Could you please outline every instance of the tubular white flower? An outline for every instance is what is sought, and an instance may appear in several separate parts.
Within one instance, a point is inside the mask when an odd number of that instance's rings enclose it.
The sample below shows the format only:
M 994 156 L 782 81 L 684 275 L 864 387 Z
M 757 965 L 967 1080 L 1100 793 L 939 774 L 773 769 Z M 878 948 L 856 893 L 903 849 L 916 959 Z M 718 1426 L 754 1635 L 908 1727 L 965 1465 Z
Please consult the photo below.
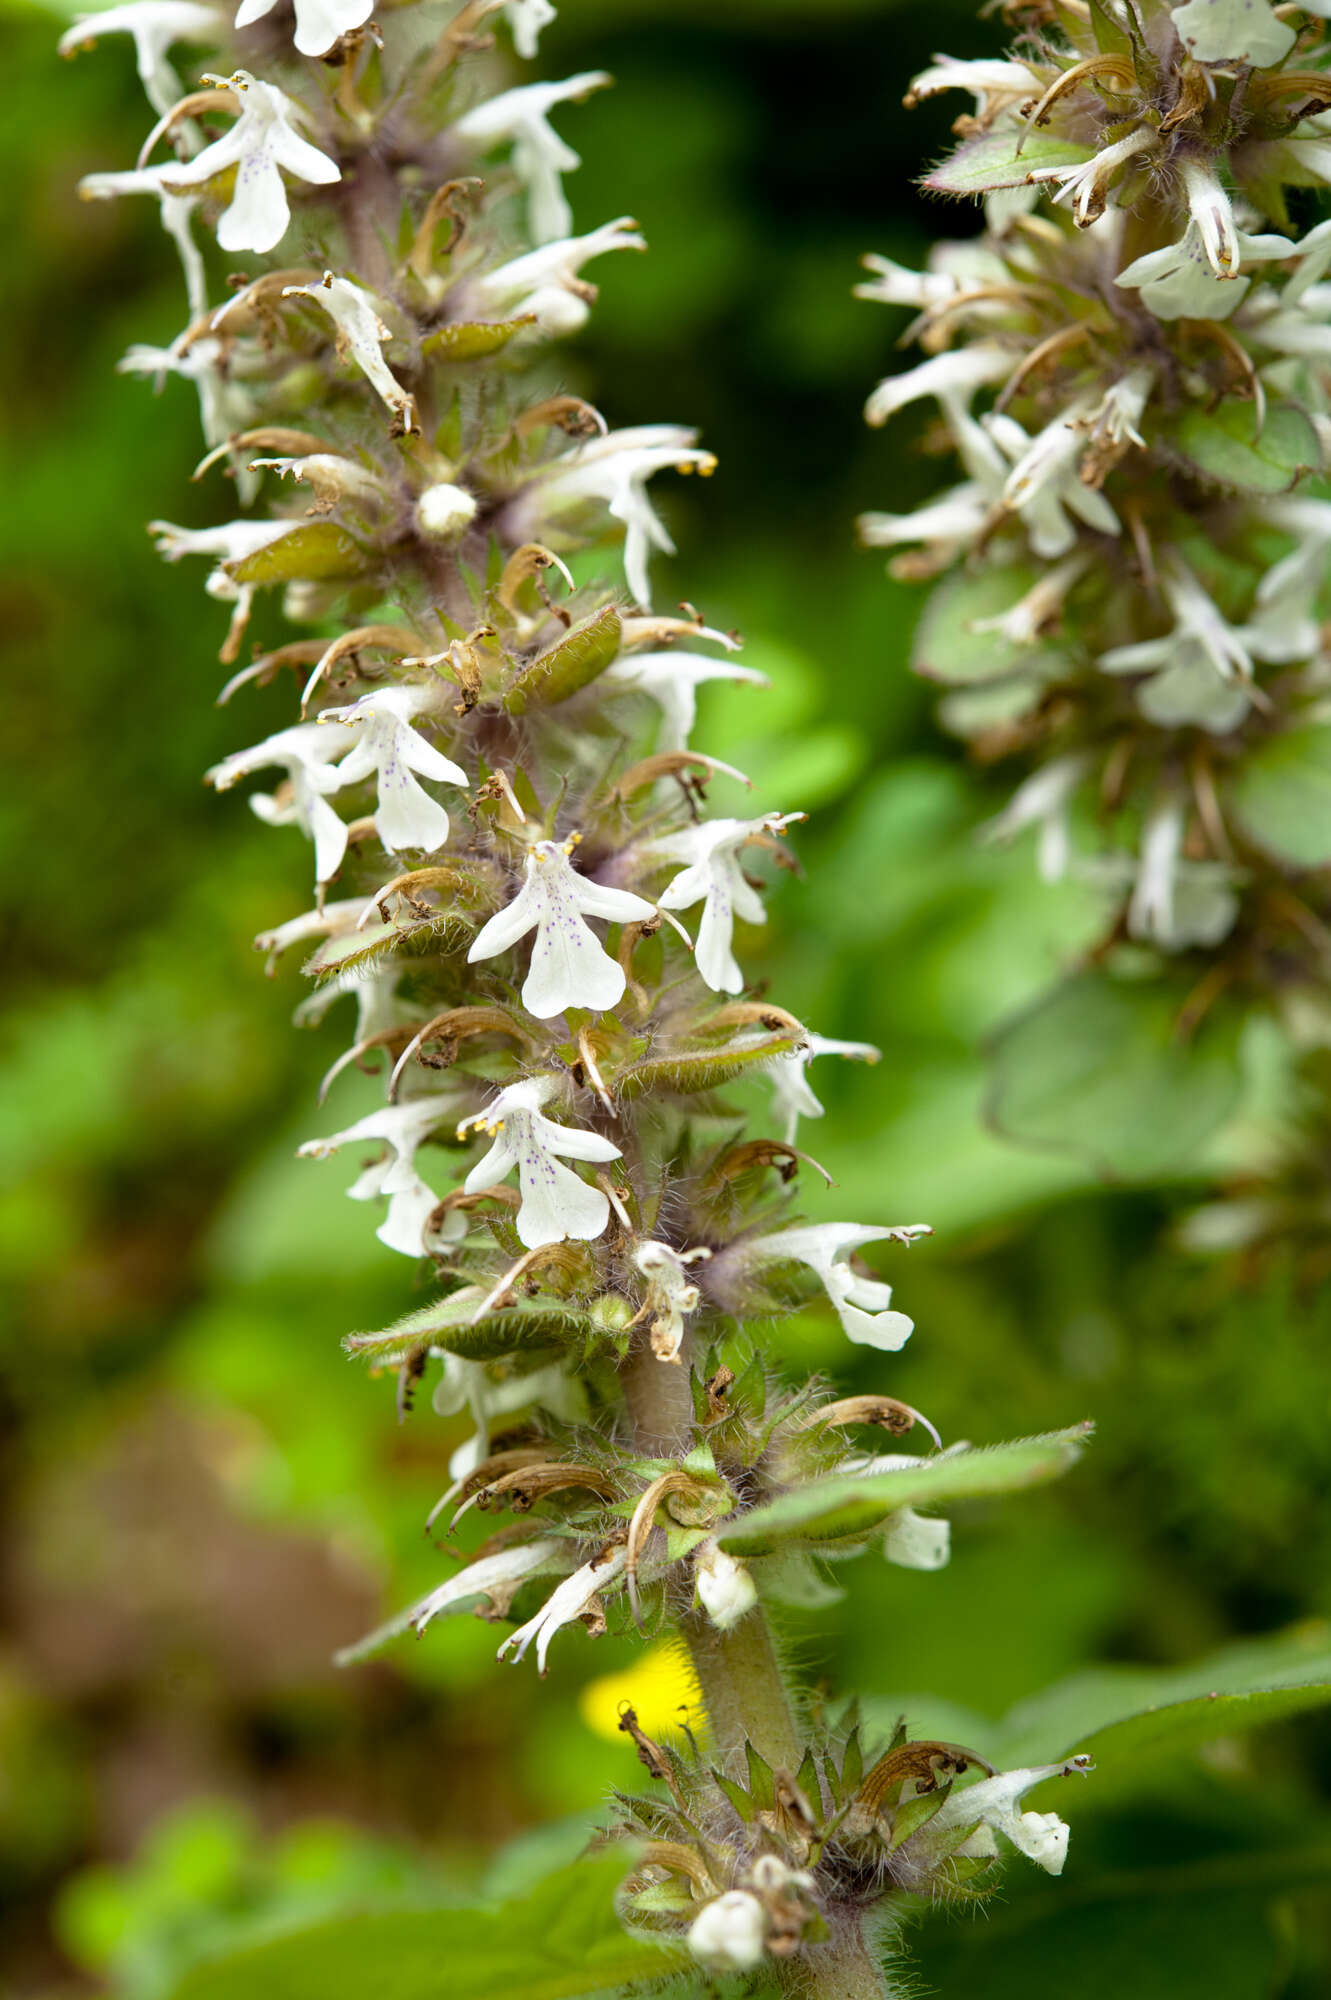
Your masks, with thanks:
M 539 1674 L 545 1674 L 549 1646 L 557 1631 L 581 1618 L 599 1592 L 622 1576 L 627 1562 L 626 1550 L 620 1546 L 605 1551 L 576 1571 L 561 1583 L 535 1616 L 502 1642 L 497 1655 L 500 1660 L 511 1654 L 515 1665 L 524 1658 L 531 1644 L 535 1641 Z
M 551 0 L 504 0 L 503 11 L 512 35 L 515 51 L 522 59 L 530 60 L 536 57 L 540 32 L 555 19 L 557 11 Z
M 1226 62 L 1268 67 L 1282 62 L 1295 43 L 1296 31 L 1287 23 L 1280 20 L 1262 0 L 1189 0 L 1170 9 L 1172 21 L 1190 55 L 1200 63 Z
M 767 1914 L 759 1898 L 746 1890 L 731 1890 L 707 1903 L 695 1919 L 687 1935 L 688 1947 L 700 1962 L 717 1972 L 748 1971 L 758 1966 L 766 1956 Z
M 895 515 L 883 512 L 869 512 L 858 517 L 857 528 L 862 543 L 870 547 L 894 547 L 918 543 L 935 552 L 939 564 L 952 560 L 975 542 L 993 515 L 995 498 L 979 481 L 971 480 L 955 487 L 908 515 Z
M 1077 1756 L 1064 1763 L 1009 1771 L 965 1787 L 955 1787 L 930 1823 L 930 1830 L 945 1831 L 981 1821 L 984 1829 L 1000 1831 L 1017 1849 L 1053 1875 L 1061 1874 L 1069 1842 L 1069 1827 L 1055 1815 L 1017 1811 L 1021 1796 L 1036 1784 L 1050 1777 L 1083 1774 L 1094 1767 L 1089 1756 Z M 984 1852 L 983 1847 L 968 1848 L 959 1851 Z
M 291 795 L 285 802 L 266 794 L 252 795 L 248 803 L 256 815 L 272 825 L 296 824 L 315 845 L 316 881 L 325 883 L 337 872 L 347 845 L 347 829 L 326 797 L 344 781 L 334 761 L 346 747 L 314 723 L 304 723 L 279 732 L 250 749 L 232 754 L 204 774 L 217 791 L 227 790 L 241 778 L 259 770 L 276 766 L 286 769 Z
M 293 38 L 296 49 L 302 54 L 315 57 L 325 55 L 342 36 L 365 23 L 373 10 L 373 0 L 294 0 L 295 24 Z M 268 15 L 278 0 L 243 0 L 235 17 L 235 27 L 242 28 Z
M 561 175 L 580 166 L 580 157 L 558 136 L 548 122 L 550 112 L 559 104 L 584 98 L 613 81 L 607 72 L 583 72 L 561 82 L 525 84 L 477 104 L 452 125 L 451 136 L 481 151 L 511 141 L 513 170 L 529 192 L 529 226 L 538 244 L 569 235 L 572 216 L 562 188 Z
M 782 1136 L 787 1144 L 794 1144 L 800 1117 L 819 1118 L 825 1115 L 825 1108 L 817 1098 L 808 1082 L 806 1072 L 810 1062 L 820 1056 L 834 1054 L 873 1065 L 881 1060 L 881 1051 L 873 1045 L 824 1037 L 815 1033 L 808 1033 L 803 1046 L 776 1057 L 766 1069 L 773 1086 L 774 1108 L 782 1118 Z
M 348 354 L 407 433 L 417 428 L 413 398 L 399 384 L 384 360 L 381 347 L 394 337 L 377 310 L 373 296 L 361 286 L 325 270 L 321 280 L 305 285 L 284 288 L 283 297 L 308 297 L 332 319 L 338 331 L 337 347 L 340 354 Z
M 431 539 L 454 541 L 464 533 L 476 516 L 477 506 L 475 498 L 464 489 L 450 482 L 439 482 L 425 489 L 418 498 L 415 510 L 416 523 L 421 532 Z
M 516 1225 L 520 1241 L 529 1249 L 568 1239 L 593 1240 L 601 1235 L 609 1219 L 609 1202 L 599 1188 L 592 1187 L 559 1162 L 562 1157 L 603 1164 L 621 1157 L 620 1149 L 599 1134 L 558 1124 L 542 1116 L 541 1108 L 558 1088 L 554 1076 L 520 1080 L 500 1091 L 482 1113 L 459 1126 L 459 1138 L 479 1127 L 495 1142 L 467 1176 L 464 1186 L 469 1194 L 499 1183 L 517 1168 L 521 1198 Z
M 985 121 L 995 109 L 1041 93 L 1042 85 L 1026 64 L 1016 60 L 994 59 L 963 60 L 936 53 L 931 65 L 912 79 L 905 101 L 907 107 L 951 89 L 961 89 L 975 96 L 977 117 Z
M 704 1247 L 680 1254 L 663 1242 L 648 1238 L 640 1243 L 634 1254 L 635 1265 L 648 1281 L 643 1307 L 651 1314 L 649 1331 L 653 1352 L 658 1359 L 669 1362 L 678 1362 L 685 1329 L 685 1319 L 696 1310 L 701 1300 L 699 1288 L 688 1275 L 688 1264 L 710 1257 L 710 1252 Z
M 1086 485 L 1080 477 L 1080 463 L 1087 447 L 1082 429 L 1094 406 L 1088 402 L 1073 403 L 1032 438 L 1019 423 L 1005 414 L 991 414 L 981 419 L 982 425 L 1012 463 L 1002 494 L 1003 504 L 1022 518 L 1033 552 L 1048 561 L 1065 555 L 1075 546 L 1076 532 L 1069 514 L 1100 533 L 1118 535 L 1122 530 L 1117 516 L 1102 492 Z
M 669 649 L 621 655 L 601 677 L 601 684 L 647 695 L 660 706 L 662 721 L 658 751 L 686 751 L 696 719 L 697 688 L 708 681 L 723 680 L 765 687 L 770 685 L 767 675 L 728 661 L 680 649 Z
M 1093 441 L 1120 448 L 1130 444 L 1144 450 L 1147 443 L 1138 429 L 1156 382 L 1155 370 L 1145 367 L 1134 369 L 1108 387 L 1099 405 L 1082 422 Z
M 1006 382 L 1021 358 L 1019 353 L 984 341 L 938 354 L 908 370 L 881 380 L 865 403 L 864 419 L 872 426 L 880 426 L 911 401 L 924 397 L 936 396 L 949 418 L 968 412 L 971 399 L 980 388 Z
M 57 51 L 66 58 L 93 46 L 105 34 L 128 33 L 133 39 L 138 72 L 151 105 L 160 116 L 168 112 L 182 94 L 179 79 L 167 59 L 167 51 L 178 42 L 211 44 L 222 38 L 223 24 L 219 10 L 192 0 L 131 0 L 100 12 L 79 15 L 60 38 Z
M 525 1374 L 496 1373 L 489 1365 L 446 1353 L 443 1357 L 443 1370 L 430 1402 L 438 1415 L 449 1417 L 468 1407 L 476 1425 L 475 1434 L 451 1453 L 448 1470 L 454 1483 L 432 1511 L 426 1527 L 459 1495 L 460 1486 L 489 1453 L 492 1430 L 503 1428 L 506 1420 L 520 1412 L 538 1409 L 565 1423 L 584 1423 L 588 1416 L 587 1397 L 579 1381 L 558 1362 Z M 567 1569 L 577 1567 L 571 1549 Z M 479 1288 L 471 1288 L 467 1296 L 480 1295 Z
M 696 470 L 706 477 L 716 466 L 713 454 L 695 447 L 696 432 L 682 426 L 663 424 L 628 427 L 594 439 L 553 462 L 515 503 L 521 532 L 539 538 L 545 522 L 589 500 L 603 501 L 612 517 L 625 525 L 624 567 L 629 590 L 638 605 L 649 606 L 648 555 L 652 547 L 673 555 L 676 547 L 647 496 L 646 483 L 658 470 L 669 468 L 686 473 Z
M 326 1159 L 346 1145 L 380 1140 L 389 1150 L 383 1160 L 365 1169 L 347 1192 L 350 1199 L 361 1201 L 389 1196 L 388 1213 L 375 1234 L 385 1246 L 413 1258 L 421 1256 L 424 1224 L 439 1199 L 415 1170 L 415 1153 L 430 1133 L 456 1116 L 456 1094 L 435 1094 L 380 1108 L 344 1130 L 300 1145 L 298 1157 Z M 461 1224 L 463 1218 L 450 1216 L 449 1221 Z
M 1027 178 L 1033 183 L 1056 183 L 1054 202 L 1071 206 L 1075 222 L 1086 229 L 1104 213 L 1113 179 L 1121 167 L 1138 154 L 1156 148 L 1159 139 L 1153 130 L 1143 127 L 1098 152 L 1090 161 L 1071 166 L 1036 167 Z
M 719 1547 L 715 1541 L 709 1540 L 700 1545 L 694 1556 L 694 1574 L 699 1599 L 711 1622 L 718 1630 L 728 1631 L 753 1609 L 757 1601 L 757 1590 L 749 1570 Z
M 1069 804 L 1090 763 L 1086 753 L 1075 753 L 1053 760 L 1022 783 L 1003 810 L 979 828 L 980 839 L 1002 843 L 1014 839 L 1029 826 L 1038 826 L 1037 863 L 1041 878 L 1051 883 L 1066 874 L 1070 851 Z
M 391 1639 L 411 1629 L 419 1636 L 435 1617 L 469 1606 L 478 1598 L 508 1600 L 518 1584 L 543 1571 L 556 1571 L 570 1562 L 569 1544 L 547 1536 L 501 1550 L 474 1562 L 358 1642 L 337 1652 L 334 1661 L 340 1667 L 357 1663 Z
M 632 218 L 621 217 L 585 235 L 550 242 L 463 282 L 457 307 L 463 317 L 495 313 L 517 316 L 534 314 L 539 331 L 553 337 L 579 331 L 589 317 L 589 300 L 595 289 L 583 283 L 578 276 L 584 264 L 613 250 L 646 250 L 646 242 Z
M 467 773 L 433 746 L 411 725 L 411 718 L 433 708 L 433 691 L 425 686 L 395 685 L 378 688 L 347 707 L 325 709 L 319 717 L 319 727 L 338 722 L 359 732 L 350 751 L 338 766 L 338 787 L 375 777 L 377 785 L 376 830 L 385 848 L 393 854 L 406 849 L 434 852 L 448 837 L 449 822 L 446 810 L 426 793 L 412 773 L 467 789 Z
M 282 171 L 311 184 L 328 185 L 342 178 L 338 165 L 297 133 L 294 123 L 304 116 L 302 107 L 278 89 L 239 69 L 224 83 L 240 97 L 240 112 L 231 130 L 207 146 L 189 162 L 175 164 L 163 172 L 163 180 L 172 192 L 203 186 L 234 166 L 236 170 L 234 195 L 216 225 L 219 247 L 230 252 L 273 250 L 285 234 L 290 221 L 290 209 Z
M 467 956 L 472 964 L 512 948 L 534 928 L 536 933 L 522 995 L 523 1007 L 537 1019 L 550 1019 L 573 1006 L 602 1011 L 615 1006 L 623 996 L 626 980 L 622 967 L 607 952 L 584 920 L 588 916 L 614 923 L 643 922 L 656 915 L 654 906 L 633 893 L 601 885 L 578 873 L 570 863 L 576 836 L 562 843 L 547 840 L 536 843 L 525 859 L 525 884 L 511 903 L 491 917 L 474 939 Z
M 1244 631 L 1229 624 L 1194 574 L 1176 559 L 1161 576 L 1162 588 L 1176 622 L 1174 630 L 1163 638 L 1114 648 L 1099 657 L 1098 665 L 1108 672 L 1129 672 L 1156 665 L 1166 665 L 1177 657 L 1180 643 L 1187 642 L 1196 648 L 1220 677 L 1228 681 L 1238 676 L 1250 680 L 1254 673 L 1253 657 Z
M 687 864 L 660 895 L 660 908 L 676 911 L 689 909 L 701 900 L 704 904 L 696 946 L 697 971 L 712 990 L 739 993 L 745 978 L 734 956 L 732 942 L 735 917 L 754 924 L 766 923 L 763 901 L 742 873 L 740 849 L 759 835 L 780 835 L 804 814 L 770 814 L 755 820 L 716 819 L 697 824 L 652 843 L 651 854 Z
M 798 1227 L 753 1239 L 744 1245 L 745 1254 L 757 1262 L 797 1262 L 813 1270 L 823 1285 L 850 1340 L 886 1351 L 899 1351 L 913 1330 L 913 1321 L 900 1312 L 889 1310 L 893 1288 L 879 1280 L 860 1276 L 849 1267 L 849 1254 L 873 1242 L 889 1240 L 906 1242 L 931 1233 L 929 1225 L 870 1226 L 836 1223 Z
M 1181 169 L 1192 224 L 1196 226 L 1204 249 L 1216 275 L 1224 280 L 1237 276 L 1240 260 L 1240 246 L 1231 202 L 1223 187 L 1204 163 L 1194 159 L 1184 159 Z
M 915 271 L 875 252 L 862 257 L 862 265 L 876 276 L 853 287 L 853 296 L 865 300 L 920 310 L 928 310 L 945 304 L 955 297 L 959 289 L 959 278 L 947 270 Z

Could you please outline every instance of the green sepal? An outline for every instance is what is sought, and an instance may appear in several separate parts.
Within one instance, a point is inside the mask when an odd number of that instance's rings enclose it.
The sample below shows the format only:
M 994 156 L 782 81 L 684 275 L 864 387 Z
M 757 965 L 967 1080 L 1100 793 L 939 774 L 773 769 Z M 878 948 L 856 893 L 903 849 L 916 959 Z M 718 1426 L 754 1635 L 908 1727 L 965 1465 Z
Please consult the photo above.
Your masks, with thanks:
M 917 1795 L 900 1803 L 893 1812 L 890 1838 L 885 1849 L 890 1855 L 936 1815 L 951 1792 L 952 1786 L 950 1782 L 929 1792 Z
M 1133 40 L 1111 15 L 1103 0 L 1089 0 L 1091 24 L 1098 52 L 1130 57 L 1133 51 Z
M 449 909 L 421 923 L 373 923 L 360 930 L 328 939 L 305 961 L 302 970 L 307 976 L 322 979 L 400 952 L 410 956 L 442 948 L 450 931 L 456 927 L 469 932 L 477 927 L 474 919 L 455 909 Z
M 749 1789 L 754 1806 L 759 1811 L 771 1811 L 775 1805 L 775 1787 L 772 1769 L 750 1740 L 746 1738 L 745 1745 L 749 1782 Z
M 727 1050 L 688 1050 L 631 1061 L 613 1073 L 613 1086 L 618 1096 L 631 1097 L 654 1093 L 658 1089 L 685 1095 L 706 1093 L 720 1088 L 750 1068 L 803 1046 L 798 1037 L 780 1034 L 754 1046 Z
M 816 1545 L 866 1538 L 901 1506 L 927 1506 L 1019 1490 L 1060 1475 L 1074 1463 L 1092 1428 L 1087 1423 L 1059 1432 L 998 1446 L 950 1453 L 920 1464 L 857 1477 L 842 1475 L 814 1481 L 721 1525 L 715 1533 L 718 1543 L 732 1553 L 747 1556 L 764 1554 L 793 1542 Z
M 1024 185 L 1037 167 L 1074 167 L 1095 158 L 1095 148 L 1069 142 L 1054 135 L 1024 132 L 989 133 L 966 144 L 924 176 L 922 184 L 929 192 L 966 197 Z
M 751 1824 L 755 1816 L 755 1802 L 744 1788 L 713 1767 L 711 1771 L 711 1775 L 716 1784 L 730 1803 L 744 1824 Z
M 465 363 L 490 357 L 501 351 L 523 329 L 535 324 L 535 315 L 529 314 L 506 320 L 494 322 L 456 322 L 437 328 L 422 341 L 421 351 L 424 356 L 443 363 Z
M 354 575 L 365 569 L 364 555 L 353 538 L 337 523 L 321 521 L 293 527 L 292 531 L 240 560 L 222 565 L 227 575 L 239 584 L 283 583 L 294 580 L 319 580 Z
M 811 1746 L 805 1752 L 796 1776 L 796 1783 L 812 1807 L 816 1809 L 821 1805 L 821 1791 L 818 1772 Z
M 841 1764 L 841 1781 L 847 1793 L 858 1791 L 863 1775 L 864 1761 L 859 1725 L 855 1724 L 847 1738 Z
M 1205 481 L 1230 490 L 1271 496 L 1289 491 L 1305 473 L 1322 469 L 1323 457 L 1317 434 L 1309 418 L 1294 404 L 1269 406 L 1259 430 L 1257 406 L 1251 401 L 1228 400 L 1212 410 L 1194 405 L 1185 410 L 1175 425 L 1158 433 L 1160 440 Z
M 504 695 L 504 706 L 511 715 L 522 715 L 531 704 L 555 705 L 566 700 L 594 681 L 616 658 L 622 646 L 622 622 L 617 608 L 609 604 L 578 626 L 574 627 L 522 672 Z
M 478 1302 L 474 1297 L 457 1301 L 456 1294 L 414 1311 L 383 1331 L 351 1333 L 342 1342 L 348 1352 L 388 1365 L 399 1362 L 423 1341 L 468 1359 L 488 1359 L 519 1351 L 580 1348 L 596 1335 L 595 1324 L 587 1314 L 550 1298 L 518 1299 L 514 1305 L 489 1311 L 478 1322 L 471 1322 Z

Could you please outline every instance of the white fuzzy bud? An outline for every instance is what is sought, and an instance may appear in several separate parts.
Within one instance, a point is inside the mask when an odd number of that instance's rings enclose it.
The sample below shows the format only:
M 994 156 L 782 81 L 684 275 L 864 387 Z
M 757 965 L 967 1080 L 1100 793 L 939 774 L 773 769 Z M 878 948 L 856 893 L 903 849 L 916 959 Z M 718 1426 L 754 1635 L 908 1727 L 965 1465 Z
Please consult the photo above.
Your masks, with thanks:
M 416 521 L 419 531 L 432 539 L 453 540 L 461 536 L 475 518 L 477 507 L 474 497 L 464 489 L 454 484 L 443 482 L 428 487 L 419 497 L 416 508 Z
M 728 1630 L 746 1615 L 757 1603 L 757 1591 L 750 1572 L 744 1565 L 724 1552 L 712 1541 L 701 1546 L 695 1557 L 695 1577 L 701 1602 L 713 1624 L 721 1631 Z
M 704 1906 L 688 1933 L 689 1948 L 701 1962 L 718 1971 L 749 1971 L 760 1964 L 765 1954 L 766 1914 L 758 1898 L 746 1891 L 734 1889 Z

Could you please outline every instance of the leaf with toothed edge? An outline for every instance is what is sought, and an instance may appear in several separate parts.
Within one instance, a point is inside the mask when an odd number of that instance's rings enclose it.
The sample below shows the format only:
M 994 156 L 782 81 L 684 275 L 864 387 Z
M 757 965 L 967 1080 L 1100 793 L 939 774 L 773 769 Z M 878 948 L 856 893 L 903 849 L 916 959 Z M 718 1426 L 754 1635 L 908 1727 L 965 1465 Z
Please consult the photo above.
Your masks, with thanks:
M 1075 1462 L 1093 1427 L 1088 1423 L 1039 1437 L 981 1449 L 965 1448 L 914 1465 L 861 1476 L 843 1475 L 817 1480 L 721 1525 L 715 1533 L 717 1542 L 733 1554 L 761 1555 L 793 1541 L 816 1545 L 866 1539 L 899 1508 L 937 1505 L 1018 1490 L 1059 1476 Z
M 473 1319 L 479 1301 L 476 1297 L 460 1298 L 456 1294 L 411 1313 L 383 1331 L 348 1334 L 343 1343 L 349 1352 L 383 1365 L 397 1365 L 424 1341 L 467 1359 L 489 1359 L 518 1351 L 571 1349 L 594 1339 L 600 1330 L 590 1315 L 553 1298 L 519 1299 L 511 1306 L 489 1310 L 477 1320 Z
M 1075 167 L 1095 158 L 1095 148 L 1067 142 L 1051 135 L 1012 132 L 990 133 L 968 143 L 929 172 L 921 183 L 928 192 L 967 197 L 1026 184 L 1034 169 L 1046 167 Z

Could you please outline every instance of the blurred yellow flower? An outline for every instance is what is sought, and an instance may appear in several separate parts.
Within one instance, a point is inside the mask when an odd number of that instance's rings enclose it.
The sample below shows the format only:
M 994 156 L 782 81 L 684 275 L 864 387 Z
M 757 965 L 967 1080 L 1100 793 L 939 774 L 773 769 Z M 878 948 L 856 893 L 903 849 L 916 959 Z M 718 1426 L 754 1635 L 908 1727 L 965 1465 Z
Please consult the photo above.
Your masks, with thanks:
M 626 1703 L 633 1708 L 645 1733 L 657 1737 L 681 1734 L 682 1723 L 702 1720 L 701 1693 L 685 1649 L 677 1644 L 661 1644 L 623 1668 L 593 1680 L 582 1690 L 579 1705 L 583 1720 L 596 1734 L 614 1741 L 618 1736 L 620 1715 Z

